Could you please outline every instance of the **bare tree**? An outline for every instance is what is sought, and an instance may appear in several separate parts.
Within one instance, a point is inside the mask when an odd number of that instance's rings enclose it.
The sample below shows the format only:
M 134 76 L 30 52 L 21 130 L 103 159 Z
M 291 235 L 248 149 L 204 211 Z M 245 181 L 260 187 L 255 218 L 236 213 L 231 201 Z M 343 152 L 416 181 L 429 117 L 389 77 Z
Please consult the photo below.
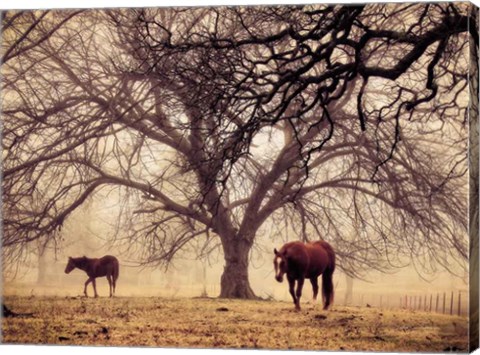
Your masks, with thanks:
M 469 50 L 478 42 L 478 33 L 469 25 L 475 18 L 469 4 L 393 4 L 359 6 L 323 6 L 154 9 L 83 12 L 41 41 L 3 64 L 4 168 L 4 245 L 6 252 L 18 256 L 24 245 L 39 238 L 53 238 L 67 217 L 97 191 L 114 191 L 124 198 L 124 209 L 119 217 L 127 232 L 117 234 L 117 242 L 124 242 L 147 263 L 165 263 L 200 239 L 203 243 L 202 253 L 220 247 L 226 260 L 221 282 L 221 297 L 254 298 L 248 279 L 249 256 L 263 225 L 273 225 L 271 235 L 292 233 L 305 240 L 323 238 L 334 244 L 342 270 L 355 277 L 365 268 L 385 269 L 404 265 L 407 259 L 426 271 L 466 264 L 467 252 L 467 146 Z M 7 32 L 14 42 L 22 41 L 14 31 Z M 3 21 L 15 16 L 9 12 Z

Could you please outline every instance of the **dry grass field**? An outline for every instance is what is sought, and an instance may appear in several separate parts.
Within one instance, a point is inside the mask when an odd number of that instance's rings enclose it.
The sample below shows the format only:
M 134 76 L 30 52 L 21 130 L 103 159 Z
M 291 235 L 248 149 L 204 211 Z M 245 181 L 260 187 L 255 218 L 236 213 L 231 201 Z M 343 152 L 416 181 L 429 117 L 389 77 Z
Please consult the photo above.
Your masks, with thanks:
M 322 311 L 320 305 L 303 304 L 302 312 L 293 312 L 293 305 L 285 302 L 226 300 L 222 299 L 138 297 L 118 298 L 40 297 L 5 296 L 4 303 L 13 311 L 19 313 L 33 313 L 30 315 L 2 318 L 2 343 L 127 346 L 188 347 L 287 349 L 393 351 L 418 351 L 431 352 L 451 350 L 467 351 L 467 318 L 401 310 L 333 306 L 332 311 Z

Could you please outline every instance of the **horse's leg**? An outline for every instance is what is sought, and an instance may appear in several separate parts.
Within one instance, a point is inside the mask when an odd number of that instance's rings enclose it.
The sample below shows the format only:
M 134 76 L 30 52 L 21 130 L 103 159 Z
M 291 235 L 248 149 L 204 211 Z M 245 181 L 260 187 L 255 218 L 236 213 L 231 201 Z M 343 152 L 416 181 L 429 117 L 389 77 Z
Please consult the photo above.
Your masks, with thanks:
M 310 280 L 312 285 L 313 293 L 313 303 L 315 304 L 316 302 L 319 288 L 318 285 L 318 278 L 316 277 L 312 277 Z
M 94 297 L 97 298 L 98 298 L 98 296 L 96 288 L 96 279 L 94 278 L 92 278 L 92 282 L 94 290 Z
M 112 276 L 111 274 L 107 274 L 107 277 L 106 275 L 109 285 L 110 293 L 110 297 L 114 296 L 113 295 L 112 290 L 113 287 L 112 286 Z
M 295 279 L 287 276 L 288 281 L 289 285 L 289 291 L 293 299 L 293 301 L 296 307 L 297 302 L 296 301 L 295 293 L 294 289 L 295 285 Z
M 84 285 L 84 293 L 85 297 L 88 297 L 87 290 L 87 288 L 88 284 L 93 280 L 91 278 L 87 279 L 87 280 Z
M 113 295 L 115 295 L 116 283 L 116 281 L 119 275 L 119 267 L 118 263 L 115 263 L 113 267 L 112 274 L 113 291 Z
M 302 290 L 304 282 L 304 277 L 303 277 L 297 280 L 296 301 L 296 310 L 300 311 L 300 299 L 302 294 Z

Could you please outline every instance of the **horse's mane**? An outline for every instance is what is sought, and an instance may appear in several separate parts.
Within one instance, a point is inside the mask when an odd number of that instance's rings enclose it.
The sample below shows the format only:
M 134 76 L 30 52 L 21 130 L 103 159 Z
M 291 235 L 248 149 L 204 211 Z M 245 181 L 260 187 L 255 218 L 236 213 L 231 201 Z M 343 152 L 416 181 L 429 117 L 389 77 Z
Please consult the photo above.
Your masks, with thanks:
M 88 266 L 88 263 L 90 259 L 85 256 L 81 256 L 83 257 L 75 258 L 74 257 L 75 266 L 80 269 L 83 270 Z

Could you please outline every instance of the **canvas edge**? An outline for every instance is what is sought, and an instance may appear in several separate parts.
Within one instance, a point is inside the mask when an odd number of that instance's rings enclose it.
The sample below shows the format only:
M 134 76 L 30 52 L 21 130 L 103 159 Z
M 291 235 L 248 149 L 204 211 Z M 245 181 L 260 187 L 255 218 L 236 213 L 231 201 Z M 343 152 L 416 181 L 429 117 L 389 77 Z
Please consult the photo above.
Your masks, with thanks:
M 469 237 L 470 241 L 469 254 L 469 298 L 470 302 L 469 309 L 469 352 L 472 352 L 479 348 L 479 128 L 478 124 L 479 82 L 479 62 L 478 49 L 479 43 L 476 43 L 474 36 L 470 36 L 469 57 L 469 85 L 470 94 L 469 101 L 469 205 Z M 479 8 L 471 2 L 469 26 L 473 26 L 469 30 L 470 33 L 476 32 L 478 41 L 479 17 Z

